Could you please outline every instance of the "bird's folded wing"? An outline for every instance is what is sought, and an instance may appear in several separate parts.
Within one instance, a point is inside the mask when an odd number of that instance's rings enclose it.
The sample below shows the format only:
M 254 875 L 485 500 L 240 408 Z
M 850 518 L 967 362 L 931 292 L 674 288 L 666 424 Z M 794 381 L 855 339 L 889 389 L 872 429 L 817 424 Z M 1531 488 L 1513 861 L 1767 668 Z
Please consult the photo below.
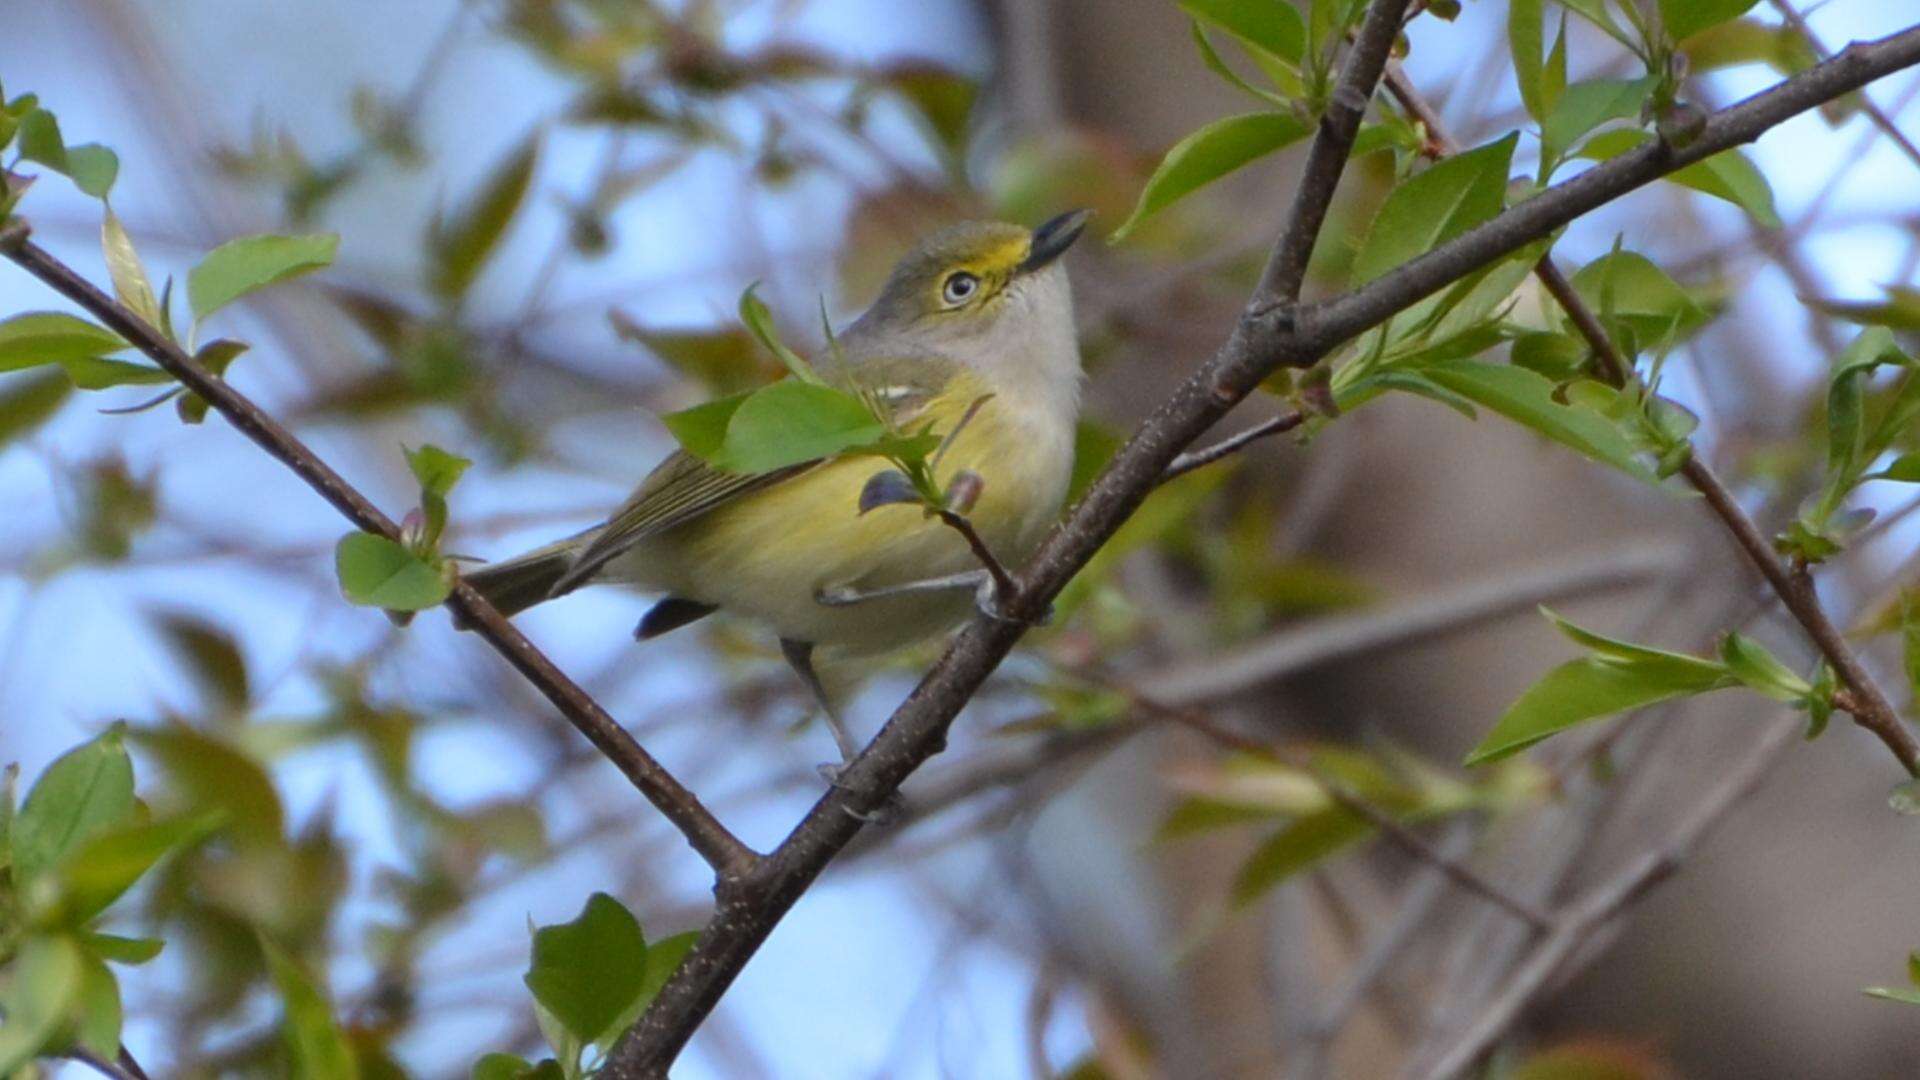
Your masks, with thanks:
M 826 459 L 818 459 L 763 473 L 734 473 L 721 470 L 684 451 L 676 451 L 656 468 L 583 549 L 553 589 L 554 596 L 573 589 L 595 575 L 606 564 L 645 539 L 692 520 L 738 498 L 778 484 L 812 470 Z M 953 368 L 935 356 L 864 355 L 850 364 L 846 379 L 859 383 L 890 413 L 896 425 L 908 423 L 922 411 L 950 375 Z

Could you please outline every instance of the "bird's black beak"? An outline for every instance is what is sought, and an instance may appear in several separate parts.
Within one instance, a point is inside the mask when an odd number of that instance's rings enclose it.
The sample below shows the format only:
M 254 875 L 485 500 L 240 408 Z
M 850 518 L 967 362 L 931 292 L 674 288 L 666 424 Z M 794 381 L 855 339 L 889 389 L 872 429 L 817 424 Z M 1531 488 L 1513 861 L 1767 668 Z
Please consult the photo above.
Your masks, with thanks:
M 1044 268 L 1071 247 L 1080 235 L 1091 215 L 1091 210 L 1079 209 L 1056 216 L 1033 230 L 1029 253 L 1017 269 L 1020 274 Z

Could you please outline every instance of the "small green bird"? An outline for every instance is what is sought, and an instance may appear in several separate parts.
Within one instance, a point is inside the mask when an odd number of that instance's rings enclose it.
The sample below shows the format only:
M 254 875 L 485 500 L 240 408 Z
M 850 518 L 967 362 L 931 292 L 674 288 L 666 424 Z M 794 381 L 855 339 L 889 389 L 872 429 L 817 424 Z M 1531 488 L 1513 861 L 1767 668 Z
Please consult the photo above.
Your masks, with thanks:
M 761 474 L 726 472 L 680 450 L 662 462 L 604 524 L 527 554 L 469 572 L 464 579 L 508 615 L 592 582 L 613 582 L 664 595 L 638 623 L 636 638 L 650 639 L 722 610 L 772 627 L 786 657 L 824 709 L 844 758 L 856 751 L 813 666 L 816 648 L 826 660 L 876 655 L 915 643 L 957 625 L 977 601 L 992 608 L 981 565 L 958 532 L 912 505 L 883 506 L 861 514 L 860 495 L 879 467 L 874 457 L 836 456 Z M 965 223 L 927 238 L 896 265 L 873 306 L 836 339 L 846 368 L 820 367 L 828 380 L 858 386 L 891 413 L 896 427 L 931 423 L 933 432 L 950 437 L 935 468 L 942 489 L 965 470 L 985 481 L 967 517 L 1001 562 L 1015 566 L 1029 555 L 1062 508 L 1072 470 L 1082 374 L 1067 273 L 1059 258 L 1081 234 L 1089 213 L 1075 210 L 1031 230 L 1002 223 Z

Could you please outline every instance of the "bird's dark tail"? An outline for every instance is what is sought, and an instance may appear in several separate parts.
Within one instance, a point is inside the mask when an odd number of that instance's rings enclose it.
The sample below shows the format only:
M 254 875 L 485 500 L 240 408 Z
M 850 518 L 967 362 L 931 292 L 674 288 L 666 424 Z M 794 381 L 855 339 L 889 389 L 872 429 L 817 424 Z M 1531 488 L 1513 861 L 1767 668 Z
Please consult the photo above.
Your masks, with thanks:
M 577 542 L 563 541 L 510 559 L 484 565 L 462 573 L 462 580 L 476 589 L 504 615 L 511 616 L 555 596 L 554 588 L 572 566 L 579 547 Z

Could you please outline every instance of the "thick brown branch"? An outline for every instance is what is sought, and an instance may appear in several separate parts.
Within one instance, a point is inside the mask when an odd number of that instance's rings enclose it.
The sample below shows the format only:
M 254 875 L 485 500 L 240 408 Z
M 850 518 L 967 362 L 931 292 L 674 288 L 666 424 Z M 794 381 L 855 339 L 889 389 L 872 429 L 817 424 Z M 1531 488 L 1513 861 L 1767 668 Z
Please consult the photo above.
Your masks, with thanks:
M 358 528 L 394 539 L 400 535 L 397 525 L 276 420 L 221 379 L 217 379 L 160 332 L 29 240 L 22 222 L 0 237 L 0 253 L 96 317 L 224 415 L 241 433 L 284 464 Z M 459 583 L 446 604 L 519 671 L 674 824 L 723 880 L 740 876 L 755 865 L 759 856 L 733 835 L 699 800 L 636 742 L 586 691 L 571 680 L 472 588 Z

